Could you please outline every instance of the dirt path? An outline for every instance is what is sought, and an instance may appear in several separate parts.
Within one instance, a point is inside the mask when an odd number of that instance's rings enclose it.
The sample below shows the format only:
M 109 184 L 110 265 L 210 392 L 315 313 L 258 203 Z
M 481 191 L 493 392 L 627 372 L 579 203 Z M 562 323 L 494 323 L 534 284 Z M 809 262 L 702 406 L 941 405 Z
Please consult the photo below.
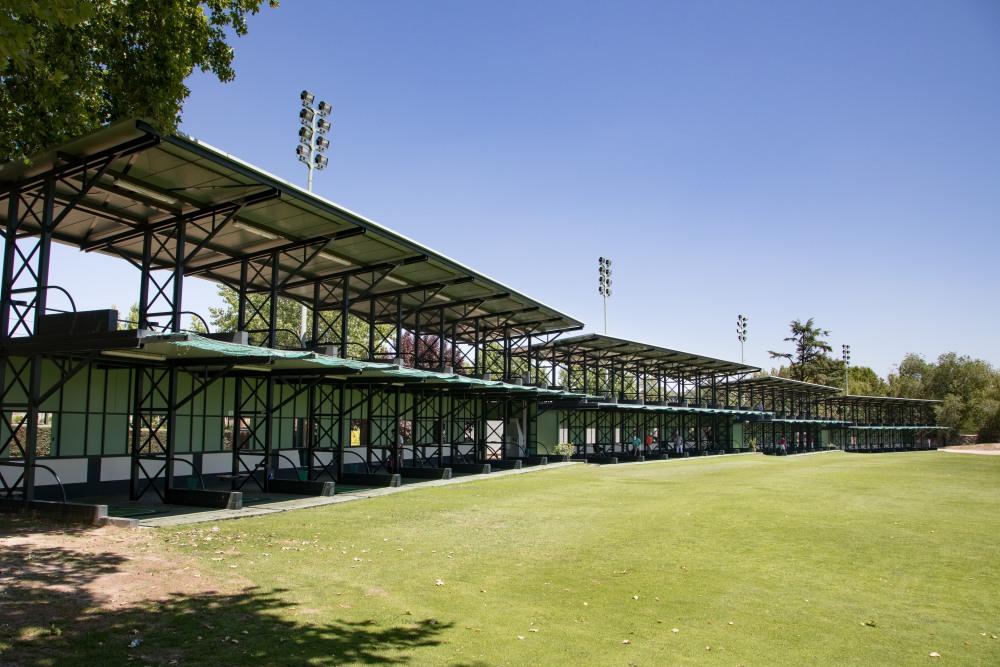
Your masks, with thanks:
M 991 455 L 1000 456 L 1000 443 L 985 443 L 987 444 L 962 445 L 946 447 L 939 450 L 947 452 L 956 453 L 984 455 Z
M 179 558 L 165 549 L 153 531 L 109 528 L 78 529 L 42 524 L 36 520 L 18 517 L 0 517 L 0 666 L 37 664 L 51 657 L 62 655 L 95 633 L 111 633 L 110 639 L 124 659 L 131 649 L 133 656 L 152 663 L 170 663 L 171 656 L 142 654 L 143 635 L 153 630 L 156 620 L 147 621 L 149 610 L 167 607 L 177 601 L 236 594 L 242 583 L 235 577 L 224 583 L 198 571 L 189 559 Z

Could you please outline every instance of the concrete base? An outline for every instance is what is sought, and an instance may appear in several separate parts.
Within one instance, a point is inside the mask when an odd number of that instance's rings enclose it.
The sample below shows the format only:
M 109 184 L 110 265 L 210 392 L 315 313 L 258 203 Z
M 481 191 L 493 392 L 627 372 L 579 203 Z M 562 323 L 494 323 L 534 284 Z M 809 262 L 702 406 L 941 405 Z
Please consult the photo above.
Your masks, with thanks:
M 433 467 L 403 467 L 401 470 L 401 476 L 405 478 L 434 479 L 451 479 L 452 475 L 452 468 L 448 467 L 441 468 Z
M 476 474 L 489 474 L 491 471 L 491 464 L 467 463 L 451 463 L 449 466 L 453 472 L 469 473 Z
M 385 487 L 397 487 L 401 486 L 401 477 L 399 474 L 363 473 L 342 473 L 338 482 L 340 484 L 364 486 Z
M 106 505 L 75 503 L 66 503 L 54 501 L 35 500 L 26 502 L 22 500 L 10 499 L 0 499 L 0 511 L 13 513 L 20 512 L 33 513 L 45 518 L 70 524 L 97 525 L 102 525 L 107 518 L 108 511 Z
M 110 517 L 105 517 L 97 524 L 100 526 L 107 526 L 121 528 L 138 528 L 140 524 L 138 519 L 132 518 L 108 516 Z
M 503 459 L 501 460 L 491 460 L 488 462 L 492 470 L 499 470 L 520 469 L 524 466 L 520 459 Z
M 620 459 L 616 456 L 591 456 L 587 458 L 587 461 L 591 463 L 604 464 L 618 464 Z
M 184 489 L 172 487 L 166 489 L 166 502 L 172 504 L 219 509 L 227 509 L 234 510 L 242 508 L 242 491 L 224 491 L 193 489 Z
M 311 481 L 292 479 L 273 479 L 268 482 L 268 492 L 316 496 L 334 496 L 335 484 L 330 481 Z
M 547 465 L 549 461 L 550 456 L 533 456 L 531 457 L 527 457 L 523 460 L 525 465 Z M 568 461 L 568 457 L 564 458 Z
M 617 457 L 618 462 L 644 462 L 647 458 L 643 455 L 623 454 Z

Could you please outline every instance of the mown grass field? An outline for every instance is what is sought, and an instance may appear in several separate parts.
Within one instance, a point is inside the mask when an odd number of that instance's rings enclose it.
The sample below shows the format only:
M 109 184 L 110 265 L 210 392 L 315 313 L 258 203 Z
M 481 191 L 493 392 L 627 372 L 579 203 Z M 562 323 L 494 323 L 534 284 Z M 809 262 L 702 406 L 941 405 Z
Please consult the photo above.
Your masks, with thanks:
M 834 454 L 781 458 L 750 456 L 599 467 L 582 466 L 411 492 L 332 507 L 158 532 L 154 546 L 170 557 L 193 560 L 201 576 L 232 582 L 227 589 L 150 606 L 149 614 L 116 619 L 116 630 L 90 632 L 59 665 L 128 657 L 118 636 L 134 623 L 142 624 L 142 662 L 223 665 L 387 664 L 440 665 L 807 665 L 1000 664 L 1000 457 L 929 453 L 870 455 Z

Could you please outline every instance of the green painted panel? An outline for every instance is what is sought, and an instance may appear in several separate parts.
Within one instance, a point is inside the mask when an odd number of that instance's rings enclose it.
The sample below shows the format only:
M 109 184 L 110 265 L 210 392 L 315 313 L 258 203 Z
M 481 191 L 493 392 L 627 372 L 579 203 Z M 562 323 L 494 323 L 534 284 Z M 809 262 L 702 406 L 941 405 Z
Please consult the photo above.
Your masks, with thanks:
M 554 450 L 555 445 L 559 444 L 559 414 L 554 411 L 548 411 L 538 416 L 536 424 L 537 432 L 538 454 L 542 455 L 552 453 Z
M 730 447 L 736 449 L 744 447 L 744 424 L 741 422 L 737 422 L 732 425 L 731 432 Z
M 85 449 L 84 435 L 88 430 L 85 424 L 86 418 L 83 413 L 68 413 L 63 415 L 55 414 L 52 418 L 52 430 L 53 438 L 58 440 L 58 456 L 63 457 L 83 456 L 89 453 Z

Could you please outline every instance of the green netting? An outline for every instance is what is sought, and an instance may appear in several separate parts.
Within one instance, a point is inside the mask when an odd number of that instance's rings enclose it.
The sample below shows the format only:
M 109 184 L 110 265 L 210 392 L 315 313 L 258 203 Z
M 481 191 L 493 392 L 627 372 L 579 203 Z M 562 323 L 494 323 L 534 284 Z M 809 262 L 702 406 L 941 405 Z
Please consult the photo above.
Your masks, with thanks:
M 169 334 L 148 336 L 143 342 L 144 351 L 172 358 L 186 358 L 193 359 L 219 357 L 254 358 L 255 362 L 260 359 L 276 370 L 303 368 L 328 368 L 334 376 L 340 371 L 360 372 L 361 377 L 411 379 L 477 388 L 486 390 L 513 391 L 530 394 L 564 397 L 582 397 L 580 394 L 469 377 L 456 374 L 401 367 L 390 364 L 347 359 L 325 355 L 309 351 L 275 349 L 215 340 L 195 334 Z

